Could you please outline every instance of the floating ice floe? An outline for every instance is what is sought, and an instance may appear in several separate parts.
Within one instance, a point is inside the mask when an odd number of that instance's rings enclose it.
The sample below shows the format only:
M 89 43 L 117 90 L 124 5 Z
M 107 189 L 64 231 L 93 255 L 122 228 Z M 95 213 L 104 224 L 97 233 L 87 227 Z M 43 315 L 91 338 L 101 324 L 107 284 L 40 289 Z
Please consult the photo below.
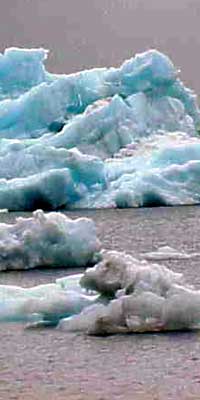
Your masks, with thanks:
M 43 65 L 48 53 L 43 49 L 27 49 L 10 48 L 0 55 L 0 208 L 11 210 L 33 210 L 40 208 L 53 210 L 62 207 L 68 208 L 135 207 L 167 205 L 198 204 L 200 200 L 199 176 L 200 172 L 200 140 L 198 134 L 200 123 L 200 114 L 196 97 L 193 92 L 185 87 L 178 77 L 179 73 L 167 56 L 155 50 L 151 50 L 137 55 L 116 68 L 97 68 L 69 75 L 60 75 L 48 73 Z
M 0 322 L 18 322 L 29 323 L 28 327 L 37 327 L 53 325 L 67 332 L 78 331 L 99 335 L 119 333 L 160 332 L 173 330 L 200 329 L 200 291 L 185 283 L 182 274 L 176 273 L 162 265 L 154 264 L 134 258 L 128 254 L 115 251 L 102 251 L 102 259 L 93 267 L 88 268 L 84 273 L 57 279 L 55 283 L 41 285 L 30 288 L 24 288 L 6 285 L 0 285 Z
M 141 256 L 147 260 L 172 260 L 186 260 L 194 258 L 200 257 L 200 253 L 194 253 L 196 252 L 191 253 L 187 253 L 185 252 L 179 251 L 169 246 L 163 246 L 154 251 L 146 253 L 143 253 Z
M 85 218 L 81 218 L 72 220 L 63 214 L 54 212 L 45 215 L 40 209 L 34 212 L 32 217 L 28 218 L 19 217 L 14 224 L 10 225 L 2 223 L 0 225 L 0 271 L 9 270 L 21 270 L 39 267 L 83 267 L 96 262 L 100 247 L 100 243 L 96 235 L 96 229 L 92 220 Z
M 30 288 L 23 288 L 15 286 L 4 285 L 0 285 L 0 322 L 27 322 L 33 324 L 32 326 L 56 325 L 61 318 L 67 317 L 81 312 L 85 308 L 97 302 L 99 295 L 93 292 L 88 292 L 80 287 L 79 282 L 81 276 L 78 274 L 73 276 L 69 276 L 58 280 L 54 283 L 41 285 Z
M 174 272 L 163 266 L 156 264 L 151 264 L 146 261 L 139 261 L 126 254 L 113 251 L 105 254 L 104 259 L 94 267 L 87 270 L 81 279 L 80 284 L 84 287 L 97 290 L 105 295 L 114 297 L 108 304 L 94 304 L 86 308 L 79 314 L 60 321 L 59 327 L 64 330 L 69 331 L 83 331 L 92 334 L 101 335 L 119 333 L 131 333 L 176 330 L 195 329 L 200 327 L 200 291 L 196 290 L 191 286 L 185 284 L 182 275 Z

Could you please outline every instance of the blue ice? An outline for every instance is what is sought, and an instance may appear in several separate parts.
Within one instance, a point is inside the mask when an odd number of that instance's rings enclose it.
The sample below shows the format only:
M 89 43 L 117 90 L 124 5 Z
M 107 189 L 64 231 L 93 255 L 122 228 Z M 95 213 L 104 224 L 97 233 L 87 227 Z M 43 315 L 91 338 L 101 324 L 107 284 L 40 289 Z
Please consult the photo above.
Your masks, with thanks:
M 198 134 L 200 123 L 200 114 L 196 96 L 193 91 L 185 87 L 179 77 L 179 72 L 167 56 L 155 50 L 150 50 L 131 58 L 118 67 L 92 69 L 68 75 L 61 75 L 50 73 L 45 69 L 44 63 L 48 53 L 45 49 L 26 49 L 10 48 L 0 55 L 0 208 L 6 208 L 10 210 L 33 210 L 39 208 L 47 209 L 97 207 L 133 207 L 164 204 L 199 204 L 200 190 L 198 182 L 199 166 L 199 150 L 200 142 Z
M 99 294 L 96 292 L 88 291 L 82 288 L 79 283 L 79 282 L 83 274 L 78 274 L 71 276 L 67 276 L 58 280 L 54 283 L 49 283 L 28 288 L 8 285 L 0 285 L 0 322 L 16 322 L 31 323 L 31 326 L 48 325 L 56 325 L 60 319 L 69 317 L 72 315 L 79 314 L 83 309 L 92 305 L 99 301 Z

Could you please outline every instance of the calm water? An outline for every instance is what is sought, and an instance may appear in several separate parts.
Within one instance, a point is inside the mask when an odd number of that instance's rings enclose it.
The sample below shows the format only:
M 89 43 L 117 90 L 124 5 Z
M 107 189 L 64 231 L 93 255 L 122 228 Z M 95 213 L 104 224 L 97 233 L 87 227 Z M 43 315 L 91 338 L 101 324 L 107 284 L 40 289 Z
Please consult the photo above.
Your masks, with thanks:
M 33 330 L 24 330 L 22 325 L 0 325 L 1 348 L 0 353 L 1 374 L 0 379 L 0 400 L 14 399 L 83 400 L 114 400 L 118 399 L 135 400 L 187 400 L 200 398 L 200 334 L 196 333 L 121 335 L 104 338 L 87 337 L 83 335 L 65 333 L 55 329 Z M 200 252 L 200 207 L 181 207 L 179 208 L 165 208 L 130 210 L 83 211 L 79 213 L 68 213 L 71 217 L 84 216 L 92 217 L 96 222 L 99 236 L 105 248 L 123 250 L 135 255 L 147 251 L 155 250 L 159 246 L 168 245 L 187 252 Z M 40 282 L 52 282 L 56 277 L 66 275 L 66 271 L 58 271 L 37 271 L 1 274 L 1 283 L 17 284 L 25 286 L 31 286 Z M 169 261 L 164 263 L 175 270 L 184 272 L 188 280 L 200 287 L 200 273 L 199 258 L 188 261 Z M 1 221 L 13 221 L 15 214 L 9 215 L 1 215 Z

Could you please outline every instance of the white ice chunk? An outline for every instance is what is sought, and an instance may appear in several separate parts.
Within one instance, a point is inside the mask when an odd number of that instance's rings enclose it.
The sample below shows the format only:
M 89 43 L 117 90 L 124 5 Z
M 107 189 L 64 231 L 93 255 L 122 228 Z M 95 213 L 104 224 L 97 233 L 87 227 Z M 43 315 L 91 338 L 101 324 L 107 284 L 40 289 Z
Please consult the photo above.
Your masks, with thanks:
M 156 251 L 149 252 L 147 253 L 143 253 L 142 256 L 143 257 L 147 260 L 174 260 L 172 259 L 179 260 L 187 260 L 193 258 L 200 257 L 200 253 L 188 253 L 181 251 L 179 251 L 169 246 L 161 246 L 163 247 L 159 247 Z
M 4 224 L 0 224 L 0 270 L 17 269 L 26 269 L 40 267 L 76 267 L 85 266 L 89 263 L 94 262 L 94 258 L 100 249 L 100 244 L 96 236 L 96 230 L 93 221 L 86 218 L 80 218 L 76 220 L 72 220 L 63 214 L 59 213 L 54 213 L 44 214 L 40 209 L 33 213 L 33 217 L 27 218 L 18 218 L 15 224 L 11 225 Z

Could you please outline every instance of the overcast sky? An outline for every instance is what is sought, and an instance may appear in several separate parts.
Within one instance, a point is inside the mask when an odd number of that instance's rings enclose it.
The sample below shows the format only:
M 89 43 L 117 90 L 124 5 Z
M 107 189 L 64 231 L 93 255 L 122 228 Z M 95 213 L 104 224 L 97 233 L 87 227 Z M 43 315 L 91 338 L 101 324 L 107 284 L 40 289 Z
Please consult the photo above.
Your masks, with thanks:
M 157 48 L 167 53 L 182 70 L 182 77 L 186 83 L 200 93 L 200 0 L 0 0 L 0 47 L 1 51 L 10 46 L 37 47 L 42 46 L 51 50 L 47 67 L 53 72 L 72 72 L 94 66 L 117 65 L 126 58 L 130 57 L 136 52 L 143 51 L 151 47 Z

